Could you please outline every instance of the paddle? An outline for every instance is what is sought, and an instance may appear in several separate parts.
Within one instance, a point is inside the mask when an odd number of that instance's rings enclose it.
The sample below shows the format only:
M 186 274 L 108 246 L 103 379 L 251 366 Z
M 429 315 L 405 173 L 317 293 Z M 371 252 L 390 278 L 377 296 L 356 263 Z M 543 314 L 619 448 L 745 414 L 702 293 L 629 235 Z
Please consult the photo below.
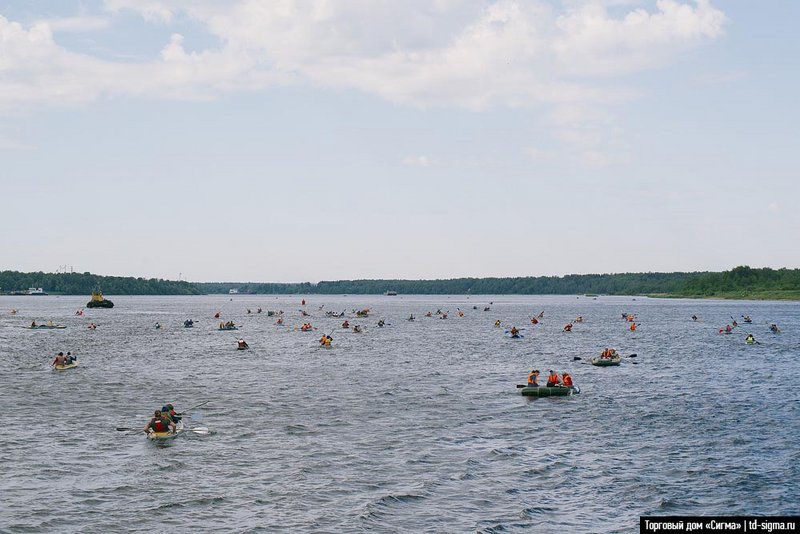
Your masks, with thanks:
M 197 405 L 185 410 L 182 412 L 180 413 L 184 414 L 190 411 L 205 405 L 206 404 L 207 404 L 212 401 L 208 400 L 210 401 L 205 401 Z
M 127 427 L 116 427 L 116 431 L 140 431 L 143 429 L 139 429 Z

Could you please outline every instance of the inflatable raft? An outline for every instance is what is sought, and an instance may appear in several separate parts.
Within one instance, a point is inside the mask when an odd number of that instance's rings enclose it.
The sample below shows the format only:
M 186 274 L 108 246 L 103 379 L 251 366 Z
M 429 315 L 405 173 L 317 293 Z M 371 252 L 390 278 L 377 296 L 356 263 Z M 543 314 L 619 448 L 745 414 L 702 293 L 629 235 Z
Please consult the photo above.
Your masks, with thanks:
M 580 393 L 580 389 L 577 386 L 569 387 L 558 386 L 554 387 L 541 386 L 535 387 L 528 386 L 520 389 L 523 396 L 545 397 L 554 396 L 567 396 Z
M 74 368 L 78 366 L 78 361 L 76 360 L 72 362 L 67 364 L 56 364 L 52 367 L 56 370 L 65 370 Z
M 603 358 L 599 356 L 591 359 L 591 364 L 595 366 L 619 366 L 621 362 L 621 356 L 617 356 L 610 358 Z
M 28 328 L 36 330 L 37 329 L 65 329 L 68 327 L 61 325 L 35 325 L 37 326 L 32 326 L 28 327 Z

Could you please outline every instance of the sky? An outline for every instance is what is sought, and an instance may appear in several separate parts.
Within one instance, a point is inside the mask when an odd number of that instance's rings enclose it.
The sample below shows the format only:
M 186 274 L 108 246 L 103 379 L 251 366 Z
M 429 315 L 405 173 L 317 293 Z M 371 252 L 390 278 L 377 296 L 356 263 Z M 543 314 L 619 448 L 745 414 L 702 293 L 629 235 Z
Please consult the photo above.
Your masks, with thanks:
M 291 282 L 371 278 L 437 278 L 724 270 L 739 266 L 800 268 L 800 163 L 800 90 L 800 2 L 735 0 L 229 0 L 0 0 L 0 269 L 53 272 L 65 266 L 77 272 L 204 281 Z

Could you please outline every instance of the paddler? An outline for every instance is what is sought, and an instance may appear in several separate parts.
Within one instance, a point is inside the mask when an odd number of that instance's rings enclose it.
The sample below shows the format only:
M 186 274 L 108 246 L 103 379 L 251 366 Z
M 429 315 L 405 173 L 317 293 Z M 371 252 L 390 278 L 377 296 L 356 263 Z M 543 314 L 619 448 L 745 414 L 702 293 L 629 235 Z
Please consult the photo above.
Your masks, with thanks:
M 238 348 L 241 349 L 245 349 L 249 348 L 249 346 L 244 339 L 239 339 L 237 342 Z
M 749 333 L 745 339 L 746 343 L 751 344 L 755 343 L 756 342 L 755 338 L 752 333 Z
M 144 429 L 144 433 L 159 432 L 175 432 L 175 423 L 171 421 L 171 419 L 163 414 L 161 410 L 155 410 L 154 415 Z
M 517 336 L 519 333 L 519 331 L 514 325 L 509 332 L 512 337 Z
M 54 360 L 51 365 L 53 366 L 58 365 L 63 365 L 66 363 L 66 359 L 63 353 L 64 352 L 59 352 L 56 356 Z
M 563 385 L 566 387 L 573 387 L 573 382 L 570 374 L 565 372 L 563 374 L 562 372 L 563 380 Z
M 362 330 L 360 326 L 358 325 L 354 325 L 353 327 L 353 331 L 354 333 L 358 333 L 362 332 Z
M 501 322 L 499 319 L 495 321 L 494 325 L 495 327 L 499 327 L 501 326 Z
M 321 346 L 326 347 L 330 347 L 332 342 L 332 337 L 329 335 L 323 335 L 320 339 L 319 341 Z
M 554 387 L 559 385 L 560 383 L 558 373 L 550 369 L 547 381 L 547 387 Z
M 181 420 L 181 416 L 174 409 L 173 404 L 168 404 L 163 407 L 161 411 L 162 415 L 166 415 L 166 417 L 176 424 Z
M 342 324 L 341 326 L 345 329 L 349 329 L 350 326 L 349 321 L 345 320 Z
M 563 329 L 563 332 L 571 332 L 572 330 L 573 324 L 570 322 L 565 325 Z
M 76 361 L 76 357 L 71 354 L 72 353 L 68 351 L 68 352 L 65 358 L 65 362 L 68 364 L 70 364 Z
M 532 372 L 528 375 L 527 382 L 527 386 L 530 387 L 539 387 L 538 381 L 537 381 L 539 373 L 539 369 L 535 369 L 531 371 Z
M 630 331 L 635 331 L 637 327 L 637 324 L 632 322 L 630 325 Z
M 531 324 L 534 325 L 538 324 L 539 322 L 536 317 L 532 317 L 531 320 Z

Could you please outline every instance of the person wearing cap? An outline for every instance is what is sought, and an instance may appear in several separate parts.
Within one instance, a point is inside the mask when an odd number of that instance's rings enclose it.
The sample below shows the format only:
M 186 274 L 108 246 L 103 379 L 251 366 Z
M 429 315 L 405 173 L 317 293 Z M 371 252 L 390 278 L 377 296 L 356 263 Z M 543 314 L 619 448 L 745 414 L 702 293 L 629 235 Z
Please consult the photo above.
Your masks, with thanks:
M 547 381 L 547 387 L 551 387 L 558 386 L 560 382 L 558 374 L 554 371 L 550 369 Z
M 539 374 L 539 370 L 534 368 L 528 376 L 527 383 L 528 387 L 539 387 L 539 385 L 537 379 Z
M 161 410 L 155 410 L 154 415 L 144 429 L 144 433 L 157 432 L 175 432 L 175 423 L 163 414 Z
M 166 416 L 170 420 L 176 424 L 181 420 L 181 416 L 175 411 L 172 404 L 168 404 L 163 406 L 161 411 L 162 415 Z

